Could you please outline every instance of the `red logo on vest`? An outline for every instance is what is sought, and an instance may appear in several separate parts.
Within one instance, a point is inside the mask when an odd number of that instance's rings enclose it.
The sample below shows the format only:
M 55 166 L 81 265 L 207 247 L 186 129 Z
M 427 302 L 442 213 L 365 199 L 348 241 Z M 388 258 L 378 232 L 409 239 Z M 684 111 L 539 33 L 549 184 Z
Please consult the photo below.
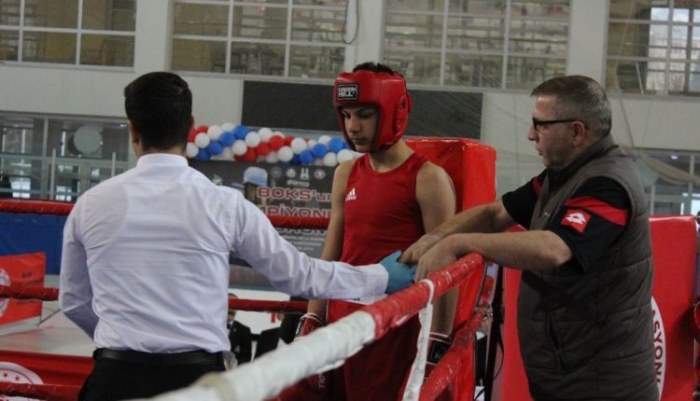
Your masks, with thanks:
M 570 226 L 581 234 L 587 225 L 590 218 L 589 214 L 581 210 L 577 209 L 572 209 L 566 213 L 561 221 L 561 225 Z

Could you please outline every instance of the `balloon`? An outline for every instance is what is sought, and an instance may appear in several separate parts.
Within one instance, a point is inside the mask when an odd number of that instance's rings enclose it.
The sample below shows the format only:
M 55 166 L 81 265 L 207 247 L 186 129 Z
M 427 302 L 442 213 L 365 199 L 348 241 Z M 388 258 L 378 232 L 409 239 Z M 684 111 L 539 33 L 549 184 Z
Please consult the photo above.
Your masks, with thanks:
M 318 143 L 320 143 L 326 145 L 327 145 L 331 138 L 331 137 L 327 135 L 323 135 L 318 139 Z
M 199 152 L 199 148 L 193 143 L 189 141 L 186 145 L 186 156 L 189 158 L 193 158 L 197 156 Z
M 304 164 L 308 165 L 313 163 L 314 158 L 314 154 L 309 150 L 303 150 L 299 155 L 300 161 L 303 165 Z
M 287 146 L 291 146 L 292 141 L 296 138 L 292 136 L 286 136 L 288 137 L 284 137 L 284 144 Z
M 277 151 L 282 147 L 284 146 L 284 138 L 279 136 L 274 135 L 276 136 L 271 137 L 269 141 L 269 145 L 270 149 Z
M 284 162 L 286 163 L 291 161 L 294 155 L 294 154 L 291 148 L 287 146 L 283 146 L 278 150 L 277 154 L 280 162 Z
M 279 161 L 278 153 L 276 151 L 272 151 L 265 156 L 265 161 L 268 163 L 278 163 Z
M 213 140 L 218 140 L 222 133 L 223 132 L 220 126 L 216 125 L 211 125 L 213 126 L 210 126 L 207 133 L 209 137 Z
M 329 140 L 328 145 L 327 145 L 329 150 L 335 153 L 338 153 L 341 149 L 342 151 L 343 147 L 344 141 L 341 139 L 336 137 Z
M 232 146 L 232 148 L 234 155 L 238 156 L 242 156 L 243 155 L 247 152 L 248 148 L 244 141 L 242 140 L 236 140 Z
M 325 145 L 320 143 L 315 144 L 311 150 L 311 151 L 315 157 L 319 158 L 323 158 L 326 154 L 327 153 L 327 149 Z
M 230 122 L 225 122 L 225 123 L 221 125 L 221 127 L 222 131 L 226 132 L 227 131 L 231 131 L 235 128 L 235 124 L 234 124 Z
M 257 132 L 251 131 L 245 137 L 245 142 L 248 147 L 253 148 L 257 147 L 260 144 L 261 140 L 260 136 Z
M 193 127 L 190 131 L 189 136 L 188 134 L 187 142 L 194 142 L 194 140 L 196 136 L 198 133 Z
M 294 154 L 290 162 L 292 164 L 301 164 L 300 158 L 298 154 Z
M 234 135 L 236 139 L 240 139 L 240 140 L 244 139 L 249 130 L 246 126 L 242 125 L 237 125 L 233 130 Z
M 234 155 L 233 154 L 232 148 L 229 146 L 225 147 L 224 147 L 222 152 L 220 155 L 221 159 L 224 160 L 233 160 Z
M 260 136 L 262 142 L 268 142 L 273 135 L 273 133 L 271 129 L 266 127 L 262 127 L 258 132 Z
M 206 161 L 210 160 L 211 156 L 207 150 L 205 149 L 207 148 L 200 148 L 198 152 L 197 159 L 199 160 Z
M 195 142 L 194 140 L 195 145 L 199 147 L 200 148 L 206 148 L 209 144 L 211 142 L 211 138 L 205 133 L 199 133 L 195 138 Z
M 231 146 L 235 141 L 235 137 L 232 131 L 228 131 L 223 133 L 222 133 L 219 139 L 220 142 L 225 146 Z
M 210 155 L 214 156 L 218 155 L 222 152 L 223 148 L 220 142 L 215 140 L 212 140 L 208 146 L 206 148 Z
M 325 166 L 332 167 L 336 166 L 338 164 L 337 155 L 334 153 L 330 152 L 325 155 L 323 159 L 323 162 Z
M 198 133 L 207 133 L 208 131 L 208 126 L 204 125 L 202 125 L 198 127 L 196 129 L 197 134 Z
M 266 143 L 261 143 L 256 147 L 257 152 L 260 156 L 264 156 L 270 153 L 271 151 L 270 146 Z
M 241 158 L 242 161 L 250 162 L 254 162 L 257 158 L 257 152 L 252 148 L 248 148 L 245 154 L 242 155 Z
M 307 140 L 307 149 L 311 150 L 318 142 L 316 140 L 310 139 L 311 140 Z
M 342 149 L 337 153 L 337 157 L 338 163 L 342 163 L 346 161 L 353 160 L 354 156 L 353 152 L 347 149 Z
M 307 145 L 305 140 L 302 138 L 296 138 L 291 141 L 291 142 L 290 146 L 295 154 L 299 154 L 303 151 L 307 149 Z

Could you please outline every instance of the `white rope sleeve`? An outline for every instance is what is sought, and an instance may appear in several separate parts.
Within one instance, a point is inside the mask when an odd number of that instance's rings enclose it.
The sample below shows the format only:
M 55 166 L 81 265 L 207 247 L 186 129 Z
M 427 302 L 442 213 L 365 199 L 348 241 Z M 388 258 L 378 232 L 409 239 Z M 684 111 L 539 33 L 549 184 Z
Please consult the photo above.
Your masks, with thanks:
M 412 365 L 408 380 L 405 388 L 402 400 L 407 401 L 414 401 L 419 399 L 421 387 L 424 381 L 428 342 L 429 341 L 433 310 L 434 285 L 432 281 L 428 279 L 424 279 L 420 282 L 427 284 L 429 291 L 429 297 L 426 306 L 420 310 L 418 314 L 421 325 L 421 330 L 417 342 L 417 353 Z
M 348 358 L 356 353 L 366 344 L 375 340 L 375 322 L 371 315 L 362 311 L 357 311 L 332 324 L 319 329 L 285 347 L 280 348 L 233 370 L 220 374 L 211 374 L 206 376 L 192 386 L 184 389 L 162 395 L 152 399 L 159 401 L 189 401 L 193 400 L 220 401 L 260 401 L 275 397 L 284 389 L 313 374 L 331 369 L 341 364 Z M 288 361 L 296 361 L 291 365 Z

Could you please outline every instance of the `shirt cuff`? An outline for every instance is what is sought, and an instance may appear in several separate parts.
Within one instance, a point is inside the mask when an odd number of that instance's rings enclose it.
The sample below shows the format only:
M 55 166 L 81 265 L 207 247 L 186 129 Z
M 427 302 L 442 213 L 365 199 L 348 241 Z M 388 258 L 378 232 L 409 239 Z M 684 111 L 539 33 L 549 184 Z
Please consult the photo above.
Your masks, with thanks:
M 388 273 L 382 264 L 373 264 L 371 265 L 363 266 L 362 269 L 368 273 L 365 289 L 368 291 L 363 295 L 367 296 L 372 295 L 381 295 L 385 294 L 389 278 Z

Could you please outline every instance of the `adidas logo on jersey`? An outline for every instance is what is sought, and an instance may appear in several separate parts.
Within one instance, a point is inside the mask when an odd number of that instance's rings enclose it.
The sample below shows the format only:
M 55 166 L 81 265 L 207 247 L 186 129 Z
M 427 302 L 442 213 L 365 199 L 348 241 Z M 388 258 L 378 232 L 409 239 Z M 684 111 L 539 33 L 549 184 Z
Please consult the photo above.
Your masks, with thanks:
M 347 195 L 345 199 L 345 201 L 357 200 L 356 199 L 355 187 L 354 189 L 353 187 Z

